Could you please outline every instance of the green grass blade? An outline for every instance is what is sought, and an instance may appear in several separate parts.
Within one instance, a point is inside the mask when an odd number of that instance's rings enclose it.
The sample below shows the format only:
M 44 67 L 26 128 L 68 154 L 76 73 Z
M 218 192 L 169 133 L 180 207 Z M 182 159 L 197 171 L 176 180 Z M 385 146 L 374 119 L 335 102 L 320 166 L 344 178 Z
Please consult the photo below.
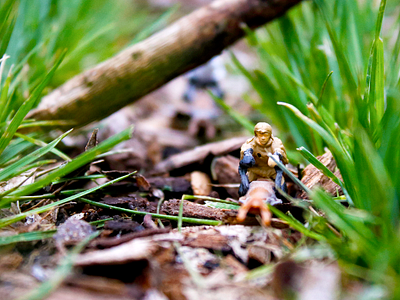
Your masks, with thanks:
M 62 135 L 61 136 L 45 146 L 27 155 L 11 165 L 0 171 L 0 181 L 4 181 L 8 179 L 16 174 L 25 166 L 31 163 L 37 159 L 44 155 L 53 149 L 54 149 L 57 144 L 66 136 L 72 131 L 72 129 Z
M 301 120 L 321 135 L 322 138 L 332 147 L 337 151 L 340 152 L 341 148 L 339 144 L 334 138 L 331 134 L 330 134 L 323 128 L 315 122 L 301 113 L 296 107 L 290 104 L 282 102 L 278 102 L 278 105 L 280 105 L 284 106 L 288 108 Z
M 9 236 L 1 236 L 0 239 L 0 246 L 3 246 L 17 243 L 21 242 L 25 242 L 38 241 L 50 238 L 54 237 L 52 236 L 57 232 L 57 228 L 52 230 L 40 231 L 35 231 L 23 233 L 21 233 Z M 97 220 L 99 221 L 88 222 L 92 225 L 96 226 L 97 228 L 102 227 L 103 227 L 104 223 L 107 221 L 113 220 L 113 218 L 106 218 L 108 219 Z
M 182 198 L 180 202 L 179 208 L 178 221 L 177 227 L 179 232 L 181 233 L 182 232 L 182 228 L 183 208 L 184 204 L 183 195 Z
M 347 86 L 348 84 L 348 89 L 353 99 L 355 99 L 358 97 L 357 92 L 357 84 L 353 74 L 352 70 L 348 61 L 346 57 L 344 49 L 339 42 L 335 31 L 332 23 L 328 16 L 326 5 L 322 0 L 314 0 L 318 6 L 324 18 L 326 27 L 328 31 L 334 50 L 340 70 L 341 74 L 346 80 Z
M 151 213 L 143 211 L 140 211 L 123 208 L 106 204 L 101 203 L 87 199 L 83 198 L 80 198 L 79 200 L 86 203 L 90 204 L 94 206 L 101 207 L 106 209 L 110 209 L 119 211 L 135 215 L 142 215 L 140 216 L 151 215 L 153 219 L 154 218 L 169 220 L 171 220 L 177 222 L 180 220 L 179 216 L 163 215 L 164 214 Z M 181 217 L 182 221 L 186 223 L 196 224 L 201 225 L 208 225 L 217 226 L 222 224 L 222 221 L 203 219 L 192 218 L 186 217 Z
M 178 11 L 179 7 L 179 5 L 174 5 L 165 12 L 156 20 L 149 26 L 146 27 L 138 33 L 136 34 L 131 43 L 132 44 L 138 43 L 148 37 L 155 32 L 161 29 L 168 24 L 168 22 L 174 14 Z
M 23 242 L 36 241 L 53 237 L 53 235 L 58 231 L 54 229 L 55 230 L 40 231 L 36 231 L 32 232 L 22 233 L 10 236 L 4 236 L 0 237 L 0 246 L 3 246 L 12 244 L 20 242 Z
M 51 69 L 36 89 L 32 93 L 29 99 L 24 102 L 18 110 L 12 120 L 10 124 L 5 131 L 0 139 L 0 155 L 2 154 L 5 148 L 6 148 L 13 137 L 19 126 L 26 115 L 29 112 L 40 96 L 43 90 L 50 80 L 64 57 L 66 52 L 64 51 L 56 61 Z
M 360 204 L 360 200 L 357 196 L 356 190 L 354 186 L 358 186 L 356 181 L 357 176 L 357 172 L 354 167 L 354 163 L 351 156 L 349 154 L 345 149 L 343 149 L 337 139 L 329 133 L 323 128 L 315 122 L 302 114 L 297 108 L 292 105 L 286 103 L 278 102 L 279 105 L 285 106 L 294 112 L 297 117 L 321 135 L 321 136 L 329 146 L 332 153 L 342 174 L 343 180 L 346 184 L 346 188 L 355 204 Z
M 96 156 L 103 152 L 107 151 L 119 143 L 130 138 L 133 130 L 133 126 L 119 133 L 104 141 L 95 147 L 85 152 L 70 162 L 50 173 L 45 177 L 29 185 L 24 186 L 19 189 L 11 194 L 16 200 L 20 196 L 28 195 L 40 189 L 54 181 L 91 162 Z M 0 206 L 6 204 L 0 201 Z
M 326 241 L 325 237 L 308 229 L 300 222 L 293 217 L 285 214 L 275 207 L 271 205 L 267 204 L 271 212 L 281 219 L 285 221 L 294 229 L 300 232 L 306 236 L 314 239 L 318 241 Z
M 217 198 L 207 196 L 195 195 L 185 195 L 187 194 L 183 195 L 183 199 L 186 200 L 206 200 L 212 202 L 216 202 L 233 205 L 239 205 L 240 207 L 240 204 L 232 201 L 224 200 Z
M 29 151 L 27 150 L 34 147 L 33 146 L 32 144 L 21 139 L 14 139 L 5 150 L 0 157 L 0 166 L 4 168 L 5 166 L 10 164 L 11 161 L 17 157 L 17 156 L 25 151 Z
M 310 152 L 305 148 L 301 147 L 297 149 L 303 156 L 305 158 L 326 176 L 333 180 L 332 181 L 341 186 L 343 184 L 340 179 L 336 176 L 324 165 Z
M 0 108 L 2 111 L 0 117 L 0 123 L 2 123 L 4 122 L 6 118 L 6 114 L 8 101 L 8 95 L 9 89 L 11 82 L 12 77 L 10 72 L 10 74 L 7 77 L 3 86 L 1 90 L 0 99 Z M 6 61 L 2 61 L 2 66 L 5 62 Z M 0 80 L 0 85 L 1 83 L 1 78 Z
M 44 142 L 33 138 L 16 132 L 15 135 L 16 136 L 21 138 L 33 144 L 38 146 L 43 147 L 47 146 L 48 144 Z M 58 156 L 62 159 L 66 161 L 71 161 L 72 159 L 65 154 L 59 150 L 55 148 L 54 148 L 49 151 Z
M 299 147 L 298 150 L 303 156 L 305 158 L 318 169 L 326 176 L 330 178 L 334 182 L 342 188 L 342 190 L 346 197 L 347 202 L 351 204 L 352 205 L 354 204 L 343 183 L 340 179 L 336 176 L 326 167 L 311 153 L 306 149 L 303 147 Z
M 277 163 L 278 167 L 290 177 L 293 181 L 294 182 L 306 192 L 309 194 L 310 194 L 311 190 L 307 187 L 289 170 L 278 160 L 271 154 L 268 154 L 269 157 Z
M 57 120 L 37 121 L 32 120 L 34 121 L 29 120 L 32 122 L 27 122 L 28 120 L 24 120 L 18 128 L 20 129 L 25 128 L 33 127 L 56 126 L 72 126 L 76 125 L 76 122 L 74 121 L 62 120 Z
M 311 196 L 315 204 L 325 212 L 328 219 L 331 222 L 352 239 L 355 240 L 360 248 L 359 251 L 363 251 L 373 253 L 377 246 L 377 240 L 374 234 L 362 221 L 356 222 L 354 218 L 350 217 L 350 219 L 346 214 L 346 208 L 342 205 L 336 202 L 330 197 L 320 188 L 317 188 L 312 191 Z
M 108 186 L 113 184 L 135 174 L 137 172 L 132 172 L 132 173 L 125 175 L 111 181 L 107 182 L 103 184 L 82 192 L 66 198 L 32 210 L 12 216 L 0 219 L 0 228 L 10 225 L 23 219 L 30 215 L 35 214 L 39 214 L 49 210 L 57 206 L 80 198 L 91 193 Z
M 382 26 L 384 13 L 385 11 L 386 4 L 386 0 L 381 0 L 380 6 L 379 8 L 378 17 L 376 22 L 375 35 L 375 40 L 379 39 L 380 34 Z
M 316 105 L 318 107 L 320 106 L 322 98 L 324 93 L 329 80 L 330 79 L 332 74 L 333 74 L 333 71 L 331 71 L 327 76 L 324 81 L 323 85 L 322 85 L 321 89 Z
M 372 128 L 376 128 L 376 127 L 382 118 L 384 113 L 384 55 L 383 42 L 379 37 L 374 43 L 372 62 L 371 77 L 369 102 L 370 108 L 371 119 L 375 119 L 371 116 L 376 113 L 376 120 L 371 124 Z
M 97 231 L 86 238 L 73 248 L 63 259 L 50 278 L 50 279 L 44 282 L 36 289 L 24 296 L 18 299 L 21 300 L 40 300 L 44 299 L 61 284 L 66 277 L 72 272 L 74 260 L 77 254 L 79 254 L 89 242 L 100 234 L 100 231 Z
M 204 205 L 208 207 L 210 207 L 220 209 L 225 209 L 236 210 L 240 208 L 240 205 L 238 204 L 228 204 L 216 202 L 209 201 L 205 201 Z

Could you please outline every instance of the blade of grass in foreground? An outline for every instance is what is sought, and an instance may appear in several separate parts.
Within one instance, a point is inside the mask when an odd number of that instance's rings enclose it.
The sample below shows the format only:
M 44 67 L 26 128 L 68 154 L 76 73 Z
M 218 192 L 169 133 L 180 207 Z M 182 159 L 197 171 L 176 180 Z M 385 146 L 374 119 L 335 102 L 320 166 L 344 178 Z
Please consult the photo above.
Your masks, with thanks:
M 18 200 L 18 197 L 28 195 L 33 193 L 54 181 L 91 162 L 98 155 L 108 150 L 116 145 L 122 141 L 126 140 L 130 138 L 133 130 L 133 126 L 115 135 L 91 149 L 85 152 L 70 162 L 50 173 L 43 178 L 29 185 L 24 186 L 12 193 L 10 196 L 14 196 L 14 198 L 11 197 L 6 200 L 8 201 L 0 201 L 0 207 L 1 207 L 10 202 Z
M 178 222 L 180 217 L 176 216 L 166 215 L 146 212 L 142 211 L 138 211 L 114 206 L 101 203 L 87 199 L 83 198 L 80 198 L 79 200 L 86 203 L 96 206 L 108 209 L 111 209 L 119 211 L 136 215 L 140 215 L 144 216 L 146 215 L 150 215 L 154 218 L 169 220 L 175 221 Z M 186 223 L 196 224 L 203 225 L 210 225 L 217 226 L 222 224 L 222 221 L 203 219 L 192 218 L 186 217 L 182 217 L 182 221 Z
M 57 232 L 57 228 L 52 230 L 40 231 L 36 231 L 17 234 L 9 236 L 4 236 L 0 237 L 0 246 L 3 246 L 13 244 L 20 242 L 26 242 L 37 241 L 50 238 Z M 102 227 L 106 221 L 109 221 L 114 219 L 112 218 L 108 218 L 106 219 L 99 220 L 97 221 L 89 222 L 89 224 L 99 227 Z
M 38 231 L 22 233 L 10 236 L 6 236 L 0 237 L 0 246 L 3 246 L 12 244 L 20 242 L 36 241 L 44 239 L 50 238 L 55 234 L 57 230 L 53 229 L 54 230 Z
M 59 142 L 72 131 L 72 129 L 61 135 L 61 136 L 45 146 L 31 153 L 17 161 L 11 165 L 7 167 L 0 172 L 0 181 L 4 181 L 8 179 L 16 174 L 20 171 L 20 169 L 34 161 L 44 155 L 50 151 L 52 151 Z
M 33 144 L 42 147 L 44 147 L 48 144 L 40 140 L 35 139 L 31 137 L 16 132 L 15 135 L 16 136 L 21 138 Z M 65 154 L 59 150 L 54 148 L 49 151 L 58 156 L 62 159 L 66 161 L 71 161 L 71 158 L 70 158 Z
M 113 184 L 130 176 L 131 176 L 137 172 L 132 172 L 132 173 L 125 175 L 113 180 L 85 191 L 69 197 L 55 202 L 35 209 L 22 213 L 12 216 L 0 219 L 0 228 L 4 227 L 24 219 L 28 216 L 34 214 L 39 214 L 49 210 L 54 207 L 82 197 L 93 192 Z
M 61 63 L 65 56 L 66 52 L 65 50 L 56 61 L 52 68 L 39 85 L 32 93 L 29 99 L 24 102 L 20 107 L 13 118 L 10 124 L 5 131 L 0 139 L 0 155 L 8 145 L 24 118 L 27 114 L 32 108 L 41 94 L 43 90 L 53 76 L 56 70 Z
M 343 232 L 351 239 L 356 242 L 361 249 L 367 253 L 373 253 L 377 248 L 377 240 L 375 234 L 365 225 L 363 221 L 357 221 L 353 218 L 349 217 L 344 206 L 334 201 L 320 188 L 315 188 L 312 192 L 310 196 L 314 201 L 317 206 L 325 212 L 328 219 L 334 225 Z
M 337 176 L 333 173 L 324 165 L 310 152 L 305 148 L 303 147 L 301 147 L 297 149 L 303 156 L 305 158 L 318 169 L 326 176 L 333 180 L 332 181 L 341 186 L 343 184 L 342 183 Z
M 234 205 L 238 206 L 239 205 L 240 207 L 240 203 L 237 203 L 232 201 L 224 200 L 207 196 L 193 195 L 189 195 L 185 194 L 182 199 L 185 200 L 207 200 L 211 202 L 217 202 L 221 203 Z
M 314 239 L 320 241 L 326 241 L 325 237 L 319 234 L 312 231 L 311 231 L 307 228 L 301 223 L 293 217 L 285 214 L 275 207 L 268 204 L 268 206 L 272 213 L 279 217 L 281 219 L 285 221 L 294 229 L 302 233 L 306 236 Z
M 39 300 L 43 299 L 58 287 L 67 276 L 71 273 L 76 255 L 80 253 L 89 242 L 101 233 L 97 231 L 86 238 L 72 249 L 63 259 L 60 264 L 50 278 L 50 279 L 41 284 L 39 287 L 21 298 L 18 299 L 22 300 Z
M 313 155 L 306 149 L 303 147 L 298 148 L 298 149 L 303 156 L 304 157 L 313 165 L 318 169 L 326 176 L 330 178 L 335 183 L 341 187 L 343 192 L 346 196 L 346 200 L 352 205 L 354 205 L 354 204 L 343 183 L 340 179 L 336 176 L 325 166 Z

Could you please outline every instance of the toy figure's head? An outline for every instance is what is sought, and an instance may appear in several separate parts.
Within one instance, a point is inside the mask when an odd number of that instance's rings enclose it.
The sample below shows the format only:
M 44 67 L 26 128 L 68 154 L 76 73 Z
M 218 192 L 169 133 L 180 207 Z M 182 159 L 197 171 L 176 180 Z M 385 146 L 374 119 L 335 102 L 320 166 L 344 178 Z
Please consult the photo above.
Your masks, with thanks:
M 254 128 L 254 132 L 256 139 L 256 141 L 259 145 L 264 146 L 269 142 L 272 135 L 272 128 L 268 123 L 264 122 L 258 122 Z

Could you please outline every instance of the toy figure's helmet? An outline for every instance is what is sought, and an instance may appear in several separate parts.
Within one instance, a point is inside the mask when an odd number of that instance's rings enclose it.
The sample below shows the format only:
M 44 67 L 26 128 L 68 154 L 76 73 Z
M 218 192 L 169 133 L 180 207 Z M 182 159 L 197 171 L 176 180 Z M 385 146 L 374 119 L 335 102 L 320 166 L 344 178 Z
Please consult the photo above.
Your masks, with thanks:
M 268 133 L 272 134 L 272 128 L 268 123 L 264 122 L 260 122 L 256 124 L 254 128 L 254 133 L 256 136 L 256 133 Z

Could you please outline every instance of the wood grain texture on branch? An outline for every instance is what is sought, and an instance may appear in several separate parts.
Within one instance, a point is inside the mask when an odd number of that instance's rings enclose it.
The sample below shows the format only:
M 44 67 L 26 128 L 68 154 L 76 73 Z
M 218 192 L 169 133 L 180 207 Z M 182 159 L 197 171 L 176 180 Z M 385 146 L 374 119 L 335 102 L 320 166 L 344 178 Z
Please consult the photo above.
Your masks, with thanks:
M 209 5 L 201 8 L 180 19 L 168 27 L 143 41 L 132 46 L 104 62 L 76 76 L 43 98 L 38 108 L 32 111 L 27 117 L 39 120 L 70 120 L 76 123 L 76 127 L 82 126 L 105 117 L 140 98 L 178 76 L 206 62 L 225 48 L 244 36 L 243 25 L 252 28 L 256 28 L 280 16 L 302 0 L 216 0 Z

